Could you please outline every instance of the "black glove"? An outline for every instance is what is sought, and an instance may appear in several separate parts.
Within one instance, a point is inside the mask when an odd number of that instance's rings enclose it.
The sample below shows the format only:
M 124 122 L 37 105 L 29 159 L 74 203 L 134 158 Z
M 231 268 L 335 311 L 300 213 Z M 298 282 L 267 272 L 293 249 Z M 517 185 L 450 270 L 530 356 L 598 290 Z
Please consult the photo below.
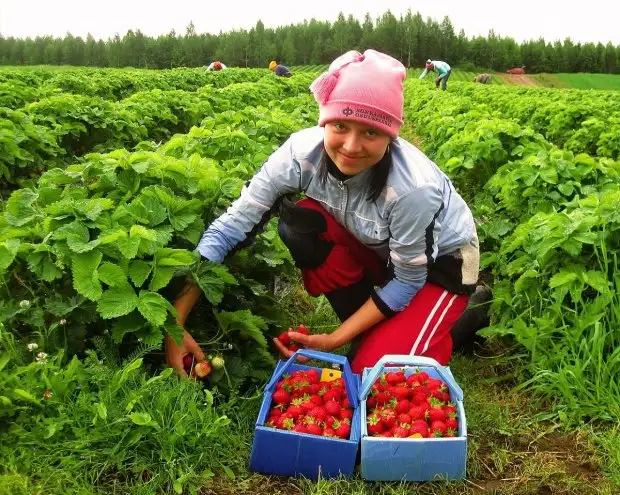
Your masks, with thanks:
M 296 266 L 301 269 L 315 268 L 321 265 L 330 253 L 334 243 L 320 239 L 319 234 L 326 231 L 326 220 L 318 211 L 298 206 L 287 198 L 283 198 L 280 208 L 280 218 L 278 226 L 279 235 L 290 251 Z

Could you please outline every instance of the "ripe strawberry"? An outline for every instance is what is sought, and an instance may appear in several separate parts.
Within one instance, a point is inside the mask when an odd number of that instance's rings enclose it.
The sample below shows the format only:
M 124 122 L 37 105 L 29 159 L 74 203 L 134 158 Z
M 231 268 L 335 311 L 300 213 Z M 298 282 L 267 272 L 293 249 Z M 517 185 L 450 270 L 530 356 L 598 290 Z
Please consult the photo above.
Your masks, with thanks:
M 281 390 L 276 390 L 273 394 L 273 401 L 277 403 L 278 404 L 287 404 L 289 403 L 291 398 L 289 393 L 284 390 L 285 389 L 279 389 Z
M 323 430 L 319 425 L 315 424 L 308 424 L 306 427 L 307 433 L 322 436 L 323 434 Z
M 194 359 L 192 354 L 185 354 L 183 357 L 183 365 L 186 372 L 189 373 L 191 370 Z
M 350 408 L 351 406 L 350 402 L 347 395 L 342 400 L 342 407 L 345 408 Z
M 449 391 L 447 391 L 442 394 L 442 401 L 445 403 L 449 403 L 451 399 Z
M 283 414 L 283 415 L 279 417 L 276 424 L 279 429 L 287 430 L 291 430 L 295 427 L 295 423 L 294 419 L 285 414 Z
M 414 406 L 409 409 L 408 413 L 410 417 L 414 420 L 424 420 L 426 417 L 426 411 L 423 407 L 419 406 Z
M 202 361 L 195 364 L 193 371 L 193 376 L 194 376 L 199 379 L 204 379 L 212 370 L 211 365 L 207 362 L 206 361 Z
M 444 437 L 456 437 L 457 435 L 457 431 L 453 429 L 448 428 L 444 434 Z
M 346 419 L 351 420 L 352 420 L 353 416 L 353 413 L 352 409 L 343 407 L 340 412 L 340 418 L 344 420 Z
M 308 412 L 308 416 L 315 418 L 318 422 L 322 422 L 326 419 L 327 413 L 324 407 L 320 406 L 316 406 Z
M 379 392 L 375 397 L 376 401 L 378 405 L 383 405 L 387 403 L 390 399 L 390 396 L 385 392 Z
M 340 401 L 342 393 L 341 389 L 329 389 L 321 396 L 323 400 L 325 403 L 329 401 Z
M 412 428 L 416 428 L 417 429 L 419 428 L 428 429 L 428 423 L 424 420 L 414 420 L 412 424 Z
M 429 433 L 428 427 L 426 423 L 422 424 L 418 424 L 414 423 L 411 427 L 410 430 L 410 434 L 413 435 L 419 435 L 419 437 L 423 438 L 427 438 Z
M 458 420 L 454 417 L 449 417 L 445 420 L 445 424 L 447 429 L 451 429 L 457 431 L 458 429 Z
M 338 437 L 342 439 L 348 439 L 350 435 L 351 431 L 351 429 L 350 424 L 349 424 L 345 422 L 341 422 L 339 426 L 335 429 L 335 432 Z
M 328 414 L 333 416 L 338 417 L 340 416 L 341 406 L 335 401 L 331 400 L 326 402 L 324 406 L 327 413 Z
M 408 400 L 404 399 L 399 401 L 396 407 L 396 412 L 400 414 L 405 413 L 407 413 L 412 406 L 410 402 Z
M 437 407 L 432 407 L 429 411 L 428 416 L 429 420 L 431 423 L 435 421 L 442 421 L 442 422 L 446 420 L 446 413 L 441 408 Z
M 287 347 L 289 346 L 291 342 L 288 332 L 283 332 L 279 335 L 278 339 L 283 345 Z
M 442 381 L 434 378 L 429 378 L 426 384 L 427 388 L 432 391 L 433 390 L 439 390 L 443 383 Z
M 397 418 L 398 423 L 402 425 L 403 424 L 410 424 L 412 420 L 410 416 L 407 414 L 402 413 L 404 414 L 399 414 Z
M 369 435 L 378 435 L 384 431 L 384 425 L 379 416 L 373 414 L 373 415 L 368 416 L 367 421 L 367 427 Z
M 315 369 L 309 369 L 306 376 L 310 384 L 318 384 L 320 379 L 319 372 Z
M 366 401 L 366 405 L 368 410 L 373 410 L 377 405 L 377 401 L 375 397 L 368 397 Z
M 409 398 L 410 396 L 411 390 L 405 386 L 393 386 L 390 390 L 391 395 L 398 400 L 405 400 Z
M 331 415 L 327 415 L 324 421 L 324 422 L 326 426 L 333 427 L 334 422 L 335 422 L 339 419 Z
M 402 438 L 406 438 L 409 434 L 409 428 L 406 428 L 402 426 L 399 426 L 394 429 L 394 437 Z
M 277 407 L 272 407 L 274 408 L 270 409 L 269 414 L 270 418 L 272 416 L 278 417 L 282 415 L 282 410 Z
M 300 433 L 307 433 L 308 431 L 306 426 L 302 423 L 297 423 L 299 424 L 296 424 L 292 431 Z
M 456 407 L 454 404 L 450 403 L 449 403 L 443 406 L 443 408 L 444 412 L 449 416 L 453 415 L 456 416 Z
M 391 409 L 388 408 L 381 411 L 381 416 L 380 416 L 387 428 L 393 428 L 396 424 L 397 416 L 395 411 Z
M 429 376 L 426 372 L 422 371 L 417 374 L 418 376 L 418 381 L 421 385 L 425 385 L 427 382 L 429 378 Z
M 310 332 L 303 324 L 299 324 L 296 330 L 295 331 L 309 336 Z
M 442 437 L 447 428 L 445 423 L 441 421 L 433 421 L 431 424 L 430 429 L 432 434 L 436 436 L 437 432 L 439 432 Z
M 294 419 L 296 419 L 302 414 L 302 410 L 300 406 L 296 405 L 292 405 L 287 408 L 286 413 L 290 414 Z
M 336 436 L 335 431 L 332 427 L 328 426 L 326 426 L 323 431 L 323 436 L 328 437 L 334 437 Z

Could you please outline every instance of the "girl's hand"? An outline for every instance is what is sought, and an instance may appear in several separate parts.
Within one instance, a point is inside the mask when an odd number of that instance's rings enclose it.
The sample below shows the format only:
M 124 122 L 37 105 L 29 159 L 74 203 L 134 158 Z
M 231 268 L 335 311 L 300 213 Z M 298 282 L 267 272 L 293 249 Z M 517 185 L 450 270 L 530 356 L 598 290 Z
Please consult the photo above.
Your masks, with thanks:
M 273 341 L 282 356 L 286 359 L 290 358 L 294 355 L 295 351 L 289 349 L 285 346 L 282 343 L 278 338 L 274 338 Z M 310 359 L 304 356 L 298 356 L 296 360 L 302 364 L 308 362 Z
M 205 356 L 200 347 L 189 333 L 185 330 L 182 342 L 179 346 L 173 338 L 167 335 L 165 337 L 165 351 L 167 364 L 171 367 L 181 376 L 187 378 L 187 374 L 184 369 L 183 358 L 186 354 L 190 354 L 194 356 L 195 362 L 204 361 Z
M 308 335 L 298 332 L 292 331 L 288 333 L 289 337 L 296 342 L 308 348 L 328 352 L 340 346 L 336 342 L 333 334 L 312 334 Z

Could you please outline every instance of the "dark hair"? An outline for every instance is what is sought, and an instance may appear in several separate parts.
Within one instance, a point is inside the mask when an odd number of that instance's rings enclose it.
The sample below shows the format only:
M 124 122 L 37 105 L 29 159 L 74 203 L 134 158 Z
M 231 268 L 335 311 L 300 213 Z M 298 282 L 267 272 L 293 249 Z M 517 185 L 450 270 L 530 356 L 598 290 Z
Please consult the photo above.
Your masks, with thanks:
M 385 187 L 391 166 L 392 162 L 391 147 L 389 144 L 385 153 L 378 163 L 371 168 L 370 175 L 370 188 L 366 199 L 370 202 L 376 201 Z M 334 170 L 338 170 L 335 164 L 324 148 L 322 154 L 319 166 L 318 177 L 321 184 L 325 186 L 329 173 L 330 167 Z

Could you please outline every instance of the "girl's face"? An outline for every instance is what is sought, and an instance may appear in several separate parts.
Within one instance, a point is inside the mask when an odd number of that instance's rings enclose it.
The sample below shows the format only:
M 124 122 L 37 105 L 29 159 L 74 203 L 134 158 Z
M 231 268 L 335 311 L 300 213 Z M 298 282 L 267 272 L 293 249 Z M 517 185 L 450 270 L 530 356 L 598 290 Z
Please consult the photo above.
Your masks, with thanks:
M 377 164 L 383 157 L 392 138 L 387 134 L 367 125 L 347 120 L 332 121 L 325 124 L 324 145 L 328 155 L 343 174 L 350 175 L 355 175 Z

